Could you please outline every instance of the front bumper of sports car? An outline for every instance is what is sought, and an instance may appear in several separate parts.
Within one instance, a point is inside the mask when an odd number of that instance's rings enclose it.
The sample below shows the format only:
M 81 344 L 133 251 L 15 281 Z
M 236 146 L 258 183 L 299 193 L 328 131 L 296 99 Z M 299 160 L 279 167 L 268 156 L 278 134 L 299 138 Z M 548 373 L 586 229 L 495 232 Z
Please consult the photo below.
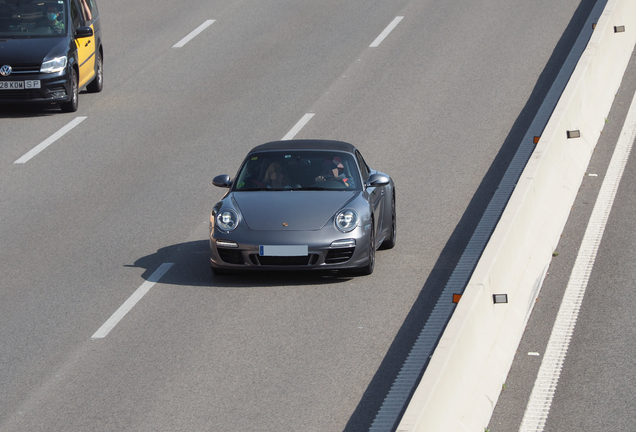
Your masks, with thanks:
M 359 226 L 349 233 L 343 233 L 328 225 L 321 230 L 311 231 L 255 231 L 244 229 L 237 232 L 224 233 L 212 228 L 210 238 L 210 264 L 214 269 L 233 270 L 274 270 L 281 271 L 354 269 L 365 266 L 369 259 L 369 237 L 371 225 Z M 296 250 L 303 250 L 306 245 L 307 255 L 285 254 L 285 249 Z M 268 253 L 268 246 L 282 246 L 274 254 Z

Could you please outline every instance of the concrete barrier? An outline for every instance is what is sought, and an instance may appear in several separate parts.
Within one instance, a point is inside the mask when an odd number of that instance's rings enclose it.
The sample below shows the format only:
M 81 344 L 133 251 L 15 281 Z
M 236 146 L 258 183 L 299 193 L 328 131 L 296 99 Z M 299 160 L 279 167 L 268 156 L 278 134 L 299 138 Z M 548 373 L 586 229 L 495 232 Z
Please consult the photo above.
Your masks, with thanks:
M 583 53 L 532 154 L 441 339 L 398 427 L 399 432 L 485 431 L 507 375 L 525 327 L 594 149 L 602 130 L 636 42 L 636 0 L 609 0 Z M 508 304 L 493 304 L 493 294 L 508 294 Z M 578 131 L 580 137 L 568 139 L 568 131 Z

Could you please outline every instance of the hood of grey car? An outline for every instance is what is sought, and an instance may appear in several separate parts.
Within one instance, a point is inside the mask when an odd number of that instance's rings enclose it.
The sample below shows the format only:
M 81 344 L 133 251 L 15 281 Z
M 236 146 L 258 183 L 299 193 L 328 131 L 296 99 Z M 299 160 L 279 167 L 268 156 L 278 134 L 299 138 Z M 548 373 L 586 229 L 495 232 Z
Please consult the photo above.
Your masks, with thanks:
M 266 230 L 320 230 L 339 209 L 361 192 L 339 191 L 256 191 L 254 192 L 240 192 L 232 194 L 246 224 L 250 229 L 259 231 Z

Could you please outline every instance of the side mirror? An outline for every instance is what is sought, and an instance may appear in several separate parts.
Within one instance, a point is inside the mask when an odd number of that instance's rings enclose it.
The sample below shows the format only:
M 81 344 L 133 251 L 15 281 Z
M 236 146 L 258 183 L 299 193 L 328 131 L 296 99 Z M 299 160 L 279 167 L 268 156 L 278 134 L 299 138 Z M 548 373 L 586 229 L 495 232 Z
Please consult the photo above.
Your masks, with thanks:
M 370 175 L 365 185 L 368 187 L 371 187 L 384 186 L 390 183 L 390 178 L 387 176 L 383 174 L 374 174 Z
M 75 32 L 75 37 L 78 38 L 85 38 L 92 37 L 94 33 L 91 27 L 86 26 L 84 27 L 79 27 Z
M 219 175 L 214 178 L 212 182 L 214 186 L 225 188 L 229 188 L 231 185 L 231 180 L 229 175 Z

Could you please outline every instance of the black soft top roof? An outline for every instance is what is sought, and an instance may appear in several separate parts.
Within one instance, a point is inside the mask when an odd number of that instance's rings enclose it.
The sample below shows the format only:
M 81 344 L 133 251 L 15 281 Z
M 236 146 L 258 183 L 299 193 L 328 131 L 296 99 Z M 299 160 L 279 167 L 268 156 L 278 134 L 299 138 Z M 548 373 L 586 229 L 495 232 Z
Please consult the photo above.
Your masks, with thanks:
M 355 153 L 355 147 L 351 144 L 345 142 L 329 140 L 305 139 L 301 139 L 297 140 L 273 141 L 254 147 L 249 153 L 272 150 L 330 150 L 343 151 L 351 153 Z

